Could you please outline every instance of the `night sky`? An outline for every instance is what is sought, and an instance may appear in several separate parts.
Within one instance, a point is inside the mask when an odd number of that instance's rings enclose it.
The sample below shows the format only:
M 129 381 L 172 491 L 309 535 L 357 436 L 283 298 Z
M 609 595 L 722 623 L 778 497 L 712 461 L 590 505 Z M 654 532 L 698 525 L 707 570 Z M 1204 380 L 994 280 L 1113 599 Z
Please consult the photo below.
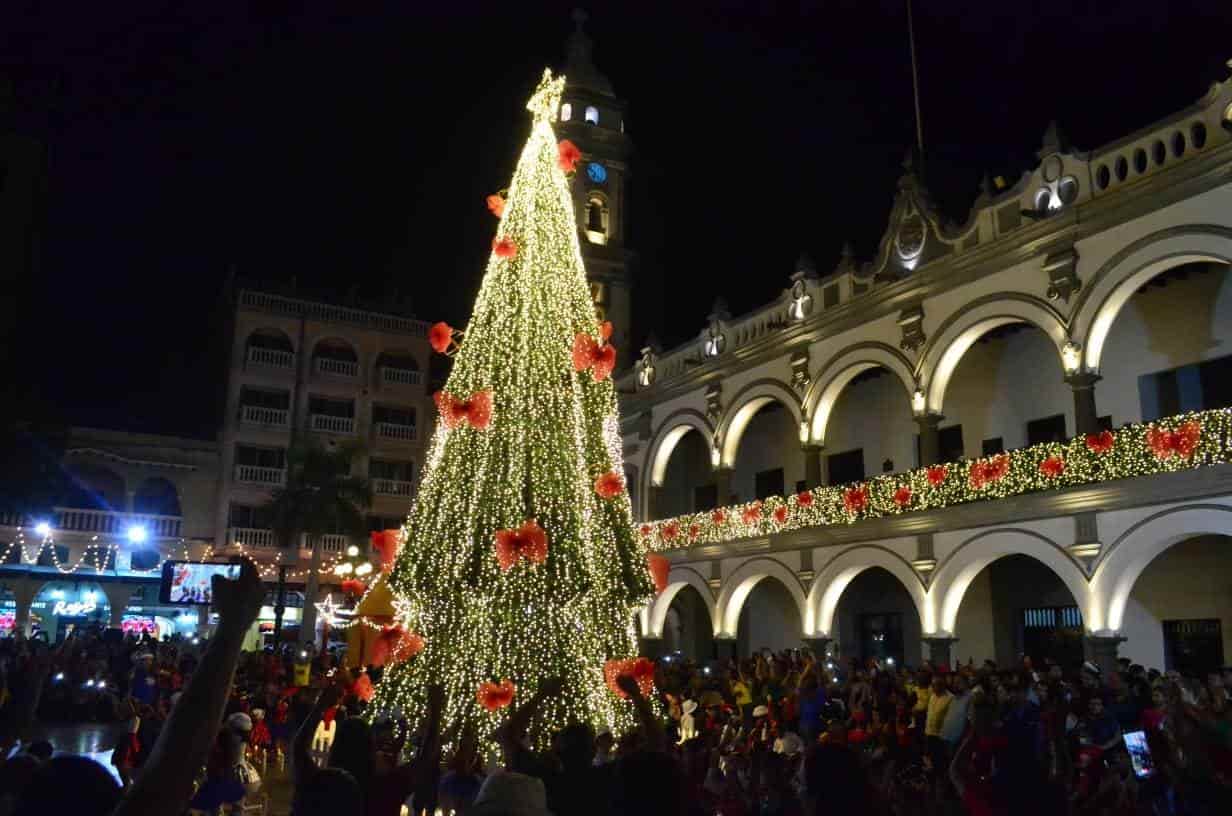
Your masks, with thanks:
M 287 282 L 342 300 L 352 288 L 367 299 L 409 298 L 420 318 L 464 324 L 482 272 L 493 225 L 482 198 L 506 185 L 530 125 L 523 104 L 544 66 L 562 64 L 572 2 L 478 4 L 461 2 L 46 3 L 13 1 L 0 8 L 0 68 L 17 86 L 16 128 L 48 145 L 50 164 L 41 269 L 23 288 L 18 372 L 27 412 L 75 424 L 212 437 L 223 383 L 220 301 L 228 268 L 247 278 Z M 626 127 L 635 145 L 630 243 L 641 256 L 632 335 L 639 341 L 652 329 L 667 346 L 696 334 L 717 295 L 738 315 L 777 296 L 803 249 L 827 272 L 847 240 L 865 260 L 876 248 L 914 129 L 905 1 L 710 3 L 589 3 L 596 61 L 630 105 Z M 1225 1 L 916 0 L 915 17 L 921 76 L 927 183 L 945 214 L 962 222 L 986 171 L 1014 180 L 1032 162 L 1048 120 L 1056 118 L 1077 148 L 1094 148 L 1191 103 L 1227 71 L 1232 5 Z

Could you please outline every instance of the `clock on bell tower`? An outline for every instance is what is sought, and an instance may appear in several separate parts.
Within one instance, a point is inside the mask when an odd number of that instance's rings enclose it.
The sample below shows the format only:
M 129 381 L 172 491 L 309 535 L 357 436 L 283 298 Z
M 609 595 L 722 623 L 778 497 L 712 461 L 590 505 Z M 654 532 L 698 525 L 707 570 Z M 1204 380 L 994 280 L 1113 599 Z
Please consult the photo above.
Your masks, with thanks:
M 578 8 L 571 15 L 576 27 L 569 37 L 564 71 L 566 82 L 557 123 L 558 137 L 571 140 L 584 155 L 571 182 L 582 253 L 597 315 L 613 324 L 612 342 L 617 349 L 618 370 L 632 364 L 629 340 L 631 312 L 631 272 L 636 256 L 626 248 L 627 183 L 632 145 L 624 130 L 626 103 L 616 96 L 609 80 L 593 65 L 591 40 L 582 29 L 588 15 Z

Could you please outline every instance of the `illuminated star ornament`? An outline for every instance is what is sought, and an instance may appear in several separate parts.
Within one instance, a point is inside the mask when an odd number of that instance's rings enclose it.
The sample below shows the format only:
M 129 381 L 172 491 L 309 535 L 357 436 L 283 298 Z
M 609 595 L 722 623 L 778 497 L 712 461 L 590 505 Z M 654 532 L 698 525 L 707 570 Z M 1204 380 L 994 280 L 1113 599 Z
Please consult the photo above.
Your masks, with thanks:
M 645 539 L 635 533 L 623 464 L 616 394 L 612 376 L 616 364 L 611 325 L 597 321 L 583 263 L 568 173 L 581 158 L 577 147 L 559 139 L 553 129 L 566 80 L 547 71 L 529 101 L 530 131 L 507 192 L 486 202 L 495 216 L 487 268 L 469 320 L 461 332 L 441 323 L 433 332 L 434 349 L 453 354 L 449 378 L 435 398 L 440 419 L 431 441 L 416 500 L 398 540 L 402 542 L 386 581 L 392 600 L 394 626 L 417 646 L 413 657 L 388 664 L 365 717 L 410 716 L 409 729 L 418 729 L 431 683 L 446 685 L 442 732 L 459 735 L 472 728 L 485 742 L 517 706 L 550 678 L 561 678 L 563 692 L 546 699 L 528 734 L 535 745 L 546 748 L 553 732 L 578 721 L 619 735 L 635 728 L 634 708 L 609 684 L 604 667 L 632 670 L 639 665 L 633 613 L 654 595 Z
M 342 617 L 343 613 L 348 613 L 352 610 L 343 610 L 333 602 L 332 592 L 326 596 L 325 600 L 314 604 L 317 610 L 319 618 L 325 623 L 332 627 L 345 627 L 350 621 L 346 618 Z

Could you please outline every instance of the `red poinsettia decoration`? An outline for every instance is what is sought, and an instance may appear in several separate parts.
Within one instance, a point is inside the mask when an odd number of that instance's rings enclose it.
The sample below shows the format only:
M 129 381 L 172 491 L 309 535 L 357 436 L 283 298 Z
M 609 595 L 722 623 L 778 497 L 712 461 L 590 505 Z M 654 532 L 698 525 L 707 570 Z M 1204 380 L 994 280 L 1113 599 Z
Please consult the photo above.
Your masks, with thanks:
M 656 593 L 660 593 L 666 589 L 669 581 L 670 565 L 669 559 L 661 555 L 653 553 L 647 553 L 647 565 L 656 589 Z
M 1098 455 L 1106 454 L 1114 448 L 1115 438 L 1111 431 L 1104 430 L 1097 434 L 1087 434 L 1084 439 L 1087 449 Z
M 814 496 L 813 492 L 809 490 L 799 492 L 796 496 L 796 501 L 799 506 L 805 508 L 811 507 L 814 503 Z
M 492 247 L 494 254 L 498 257 L 507 259 L 515 256 L 517 252 L 517 245 L 512 239 L 506 238 L 497 238 L 493 239 Z
M 361 673 L 352 686 L 352 692 L 360 701 L 368 702 L 372 699 L 375 690 L 370 678 L 366 672 Z
M 1184 423 L 1175 431 L 1169 431 L 1165 429 L 1153 427 L 1148 429 L 1145 439 L 1147 445 L 1157 459 L 1164 460 L 1176 456 L 1183 459 L 1189 459 L 1196 450 L 1201 434 L 1201 425 L 1195 420 L 1191 420 Z
M 558 148 L 558 157 L 559 165 L 565 173 L 571 173 L 575 172 L 577 162 L 581 159 L 582 155 L 581 151 L 574 143 L 567 139 L 559 141 Z
M 913 495 L 912 489 L 907 485 L 902 485 L 897 488 L 892 497 L 895 504 L 901 508 L 905 508 L 911 503 Z
M 642 537 L 649 537 L 653 532 L 653 526 L 649 524 L 642 524 L 639 531 Z
M 726 513 L 721 509 L 714 509 L 711 514 L 711 519 L 714 524 L 720 525 L 726 522 Z
M 678 537 L 680 529 L 677 521 L 669 521 L 660 528 L 660 535 L 663 540 L 668 542 L 673 541 Z
M 488 681 L 481 683 L 477 691 L 477 700 L 482 707 L 489 712 L 494 712 L 509 705 L 512 701 L 516 692 L 516 687 L 510 679 L 503 679 L 499 684 Z
M 477 430 L 484 430 L 489 427 L 492 414 L 492 392 L 487 390 L 477 391 L 468 399 L 459 399 L 442 390 L 435 393 L 434 397 L 442 422 L 449 430 L 467 423 Z
M 620 689 L 616 681 L 618 677 L 625 675 L 633 677 L 637 683 L 643 696 L 648 696 L 653 692 L 654 684 L 655 666 L 654 662 L 644 657 L 627 659 L 614 659 L 606 661 L 604 665 L 605 680 L 610 690 L 615 694 L 623 698 L 627 698 L 626 694 Z
M 699 537 L 701 530 L 700 524 L 695 523 L 691 523 L 688 529 L 688 537 L 690 541 L 695 541 Z
M 947 474 L 947 468 L 943 465 L 935 465 L 928 468 L 926 472 L 927 479 L 931 486 L 936 487 L 943 483 Z
M 499 194 L 494 194 L 487 196 L 486 201 L 487 206 L 491 213 L 498 218 L 502 216 L 505 208 L 506 201 L 505 197 Z
M 756 524 L 761 520 L 762 514 L 762 503 L 756 500 L 742 511 L 742 519 L 745 524 Z
M 605 337 L 602 343 L 598 342 L 587 332 L 579 332 L 575 337 L 572 352 L 573 363 L 575 370 L 579 372 L 590 369 L 594 380 L 598 382 L 608 378 L 614 369 L 616 361 L 616 352 L 615 347 L 607 343 Z
M 524 522 L 519 528 L 498 530 L 495 535 L 494 550 L 501 572 L 508 572 L 519 560 L 524 559 L 533 564 L 541 564 L 545 562 L 548 552 L 548 541 L 546 533 L 533 518 Z
M 1066 465 L 1064 459 L 1056 455 L 1048 457 L 1041 461 L 1038 467 L 1041 474 L 1050 479 L 1056 478 L 1064 472 Z
M 366 589 L 366 584 L 360 580 L 352 578 L 341 581 L 341 590 L 344 594 L 351 595 L 362 595 Z
M 772 514 L 775 522 L 780 525 L 785 524 L 788 518 L 788 509 L 786 505 L 781 505 L 776 507 Z
M 383 627 L 374 644 L 370 664 L 378 666 L 398 663 L 416 656 L 423 650 L 425 643 L 423 637 L 418 634 L 409 632 L 399 625 L 391 625 Z
M 969 474 L 969 484 L 976 489 L 980 489 L 990 484 L 997 482 L 1009 472 L 1009 455 L 1001 454 L 990 459 L 972 462 Z
M 845 491 L 843 498 L 844 507 L 848 513 L 855 514 L 864 511 L 868 506 L 868 501 L 869 497 L 867 488 L 861 485 L 857 487 L 851 488 Z
M 392 567 L 397 555 L 400 530 L 396 529 L 389 529 L 381 531 L 372 531 L 371 536 L 371 548 L 379 557 L 382 571 L 387 571 Z
M 623 491 L 624 487 L 623 480 L 617 472 L 613 471 L 608 471 L 597 478 L 594 483 L 594 489 L 597 495 L 605 499 L 611 499 L 616 497 Z
M 453 339 L 454 329 L 445 322 L 441 321 L 431 326 L 428 332 L 428 339 L 431 347 L 438 353 L 447 353 L 453 344 Z

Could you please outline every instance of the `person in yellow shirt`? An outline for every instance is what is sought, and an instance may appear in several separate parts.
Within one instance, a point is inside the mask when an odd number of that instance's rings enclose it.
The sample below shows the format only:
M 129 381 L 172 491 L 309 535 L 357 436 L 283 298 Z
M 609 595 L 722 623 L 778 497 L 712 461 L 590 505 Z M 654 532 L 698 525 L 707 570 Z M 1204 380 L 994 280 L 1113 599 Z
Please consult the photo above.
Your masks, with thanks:
M 947 712 L 953 698 L 949 691 L 946 677 L 938 672 L 932 679 L 932 685 L 926 706 L 925 731 L 926 746 L 934 774 L 945 774 L 948 768 L 947 744 L 942 737 L 942 731 Z
M 743 723 L 744 717 L 748 709 L 752 702 L 752 693 L 751 688 L 748 682 L 744 677 L 742 671 L 733 678 L 730 686 L 735 704 L 739 713 L 739 719 Z

